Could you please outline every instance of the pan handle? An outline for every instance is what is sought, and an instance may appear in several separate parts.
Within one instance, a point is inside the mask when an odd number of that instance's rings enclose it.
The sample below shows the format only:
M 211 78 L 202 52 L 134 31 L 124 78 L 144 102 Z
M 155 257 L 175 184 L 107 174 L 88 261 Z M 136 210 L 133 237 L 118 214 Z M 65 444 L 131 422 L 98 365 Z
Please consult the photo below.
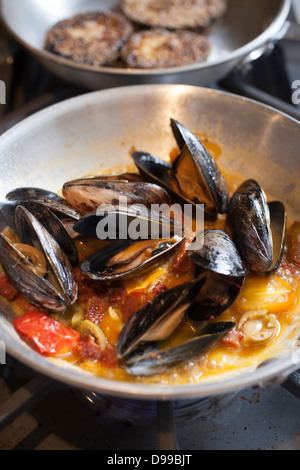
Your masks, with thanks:
M 287 20 L 282 27 L 275 37 L 274 37 L 258 48 L 252 51 L 237 64 L 236 69 L 244 73 L 248 71 L 254 61 L 265 55 L 272 53 L 275 43 L 279 41 L 287 41 L 300 42 L 300 24 L 293 22 Z

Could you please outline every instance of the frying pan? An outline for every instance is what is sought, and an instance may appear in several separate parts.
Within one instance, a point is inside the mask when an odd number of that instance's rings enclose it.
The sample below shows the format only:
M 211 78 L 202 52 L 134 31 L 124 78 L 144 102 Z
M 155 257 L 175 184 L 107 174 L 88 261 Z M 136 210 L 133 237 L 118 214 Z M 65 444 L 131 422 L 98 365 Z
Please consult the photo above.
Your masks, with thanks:
M 2 135 L 0 139 L 0 200 L 4 199 L 7 192 L 19 186 L 37 186 L 54 191 L 58 191 L 67 180 L 98 170 L 104 171 L 116 166 L 126 166 L 132 162 L 130 151 L 132 147 L 149 152 L 165 159 L 176 145 L 170 127 L 170 116 L 194 130 L 206 134 L 223 149 L 218 161 L 220 167 L 241 175 L 243 179 L 256 178 L 271 198 L 281 199 L 293 214 L 299 217 L 300 123 L 292 118 L 245 98 L 205 88 L 183 85 L 139 85 L 92 92 L 57 104 L 27 118 Z M 300 354 L 288 343 L 283 352 L 258 367 L 242 371 L 236 375 L 223 377 L 221 381 L 176 386 L 135 384 L 96 377 L 75 368 L 50 361 L 27 346 L 14 331 L 11 312 L 0 306 L 0 338 L 9 354 L 32 369 L 52 378 L 79 388 L 104 394 L 143 399 L 186 399 L 224 394 L 254 385 L 265 385 L 275 380 L 283 380 L 293 371 L 299 368 Z
M 47 2 L 40 0 L 1 0 L 1 15 L 5 25 L 14 37 L 49 70 L 54 74 L 67 81 L 91 90 L 97 90 L 105 88 L 139 84 L 156 84 L 165 83 L 176 84 L 205 85 L 215 82 L 224 77 L 233 69 L 245 61 L 251 60 L 260 56 L 266 46 L 280 34 L 290 10 L 292 0 L 229 0 L 229 7 L 225 18 L 220 27 L 210 34 L 212 45 L 212 54 L 206 63 L 167 69 L 145 70 L 128 70 L 124 68 L 96 67 L 78 64 L 45 51 L 43 47 L 47 30 L 57 22 L 61 20 L 82 12 L 108 9 L 117 10 L 120 4 L 120 0 L 54 0 Z

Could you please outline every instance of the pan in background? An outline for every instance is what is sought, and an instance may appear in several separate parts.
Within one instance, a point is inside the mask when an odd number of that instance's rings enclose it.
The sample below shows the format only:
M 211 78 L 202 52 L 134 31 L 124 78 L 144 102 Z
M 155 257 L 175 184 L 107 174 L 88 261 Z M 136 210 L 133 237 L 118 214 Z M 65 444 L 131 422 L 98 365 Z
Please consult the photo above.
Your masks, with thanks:
M 11 34 L 52 73 L 67 81 L 92 90 L 128 85 L 166 83 L 175 84 L 208 85 L 224 77 L 234 68 L 252 54 L 256 58 L 260 55 L 268 43 L 276 38 L 283 27 L 291 7 L 291 0 L 229 0 L 229 7 L 224 21 L 210 36 L 213 48 L 212 53 L 207 62 L 193 65 L 168 69 L 144 70 L 131 70 L 119 68 L 103 67 L 98 68 L 91 66 L 78 64 L 47 52 L 43 48 L 47 30 L 60 20 L 71 17 L 81 12 L 112 9 L 118 9 L 120 0 L 53 0 L 49 2 L 42 0 L 1 0 L 1 17 Z
M 218 160 L 220 167 L 239 174 L 246 179 L 250 177 L 257 179 L 271 198 L 281 199 L 299 217 L 300 123 L 270 108 L 231 94 L 198 87 L 175 85 L 138 85 L 89 93 L 60 103 L 31 116 L 2 135 L 0 139 L 0 201 L 11 190 L 20 186 L 38 186 L 55 191 L 59 190 L 64 182 L 99 169 L 105 170 L 117 165 L 126 165 L 132 162 L 130 155 L 132 147 L 150 152 L 162 158 L 166 157 L 175 144 L 170 128 L 170 116 L 192 129 L 205 134 L 222 147 L 222 154 Z M 299 368 L 300 353 L 289 347 L 281 354 L 256 369 L 246 370 L 231 377 L 225 377 L 219 382 L 205 382 L 193 385 L 171 386 L 156 384 L 152 386 L 117 381 L 95 377 L 77 369 L 51 362 L 34 351 L 21 340 L 12 326 L 10 313 L 0 307 L 0 338 L 4 343 L 9 354 L 36 371 L 77 388 L 105 394 L 142 399 L 187 399 L 220 395 L 243 389 L 253 385 L 265 385 L 274 380 L 283 380 L 293 371 Z

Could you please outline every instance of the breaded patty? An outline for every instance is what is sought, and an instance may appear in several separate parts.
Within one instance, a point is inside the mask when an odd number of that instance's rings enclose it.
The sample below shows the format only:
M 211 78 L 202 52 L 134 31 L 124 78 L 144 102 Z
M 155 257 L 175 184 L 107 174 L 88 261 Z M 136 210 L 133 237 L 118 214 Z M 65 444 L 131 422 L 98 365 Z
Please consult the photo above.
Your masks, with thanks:
M 133 27 L 130 21 L 126 19 L 123 15 L 107 11 L 108 12 L 95 12 L 80 14 L 72 18 L 62 21 L 58 23 L 48 31 L 45 47 L 47 50 L 60 56 L 71 59 L 77 62 L 96 66 L 112 64 L 118 57 L 121 47 L 127 40 L 133 31 Z
M 159 27 L 171 29 L 193 29 L 197 28 L 206 29 L 216 21 L 223 17 L 227 9 L 228 0 L 123 0 L 122 7 L 124 14 L 130 19 L 135 22 L 146 25 L 150 27 Z
M 154 68 L 161 68 L 182 66 L 206 60 L 210 52 L 210 42 L 203 36 L 190 31 L 171 31 L 164 29 L 157 28 L 134 33 L 123 47 L 121 51 L 121 56 L 129 68 L 143 68 L 147 69 Z

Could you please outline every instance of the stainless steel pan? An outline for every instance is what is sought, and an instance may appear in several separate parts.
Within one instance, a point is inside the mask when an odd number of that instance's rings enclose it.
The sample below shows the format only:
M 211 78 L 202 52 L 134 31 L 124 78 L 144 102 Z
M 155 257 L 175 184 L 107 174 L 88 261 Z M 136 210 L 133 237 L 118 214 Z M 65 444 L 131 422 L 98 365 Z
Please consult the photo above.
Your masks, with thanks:
M 66 180 L 89 173 L 100 168 L 104 170 L 116 165 L 126 165 L 131 162 L 130 153 L 132 146 L 164 158 L 175 145 L 170 128 L 170 116 L 194 130 L 205 133 L 221 146 L 222 152 L 219 162 L 220 166 L 239 173 L 245 178 L 256 178 L 270 196 L 282 199 L 299 218 L 300 123 L 274 110 L 246 99 L 229 94 L 198 87 L 177 85 L 141 85 L 94 92 L 57 104 L 26 119 L 0 137 L 0 201 L 7 192 L 18 186 L 38 186 L 57 191 Z M 289 347 L 280 355 L 257 369 L 244 371 L 232 377 L 223 378 L 222 382 L 177 386 L 130 384 L 95 377 L 76 369 L 51 362 L 31 349 L 19 339 L 12 326 L 10 313 L 0 307 L 0 339 L 5 345 L 7 352 L 33 369 L 53 378 L 79 388 L 107 394 L 144 399 L 188 398 L 218 395 L 260 384 L 264 385 L 275 379 L 282 380 L 295 369 L 299 368 L 299 354 Z
M 224 21 L 210 36 L 213 47 L 212 54 L 206 63 L 168 69 L 159 69 L 151 71 L 139 70 L 128 70 L 120 68 L 84 66 L 59 57 L 45 51 L 43 47 L 47 30 L 58 21 L 70 17 L 80 12 L 107 9 L 118 9 L 120 0 L 53 0 L 49 2 L 42 0 L 1 0 L 1 15 L 4 23 L 15 38 L 47 68 L 53 73 L 69 82 L 93 90 L 126 85 L 167 83 L 174 84 L 208 85 L 222 78 L 245 60 L 252 60 L 260 55 L 268 43 L 276 38 L 284 26 L 291 7 L 291 0 L 229 0 L 229 9 Z

